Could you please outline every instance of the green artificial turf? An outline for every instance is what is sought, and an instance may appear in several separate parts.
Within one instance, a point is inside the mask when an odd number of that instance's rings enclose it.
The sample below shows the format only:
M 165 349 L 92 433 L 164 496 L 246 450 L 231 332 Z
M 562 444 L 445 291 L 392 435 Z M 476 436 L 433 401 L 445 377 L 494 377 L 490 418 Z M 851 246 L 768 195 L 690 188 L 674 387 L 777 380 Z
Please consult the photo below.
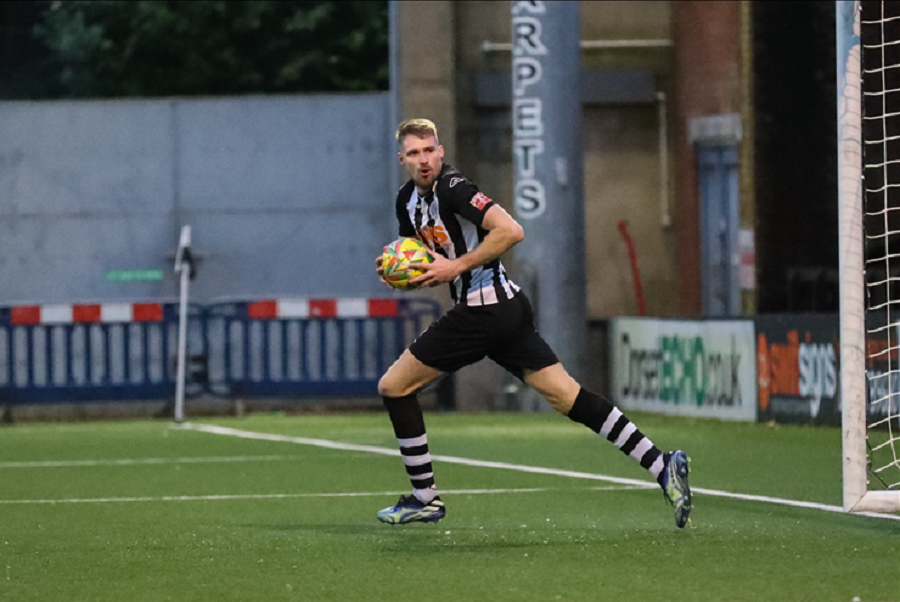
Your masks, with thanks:
M 698 493 L 691 528 L 679 531 L 658 489 L 619 486 L 609 482 L 435 461 L 435 472 L 448 509 L 447 519 L 436 525 L 389 526 L 378 523 L 373 514 L 409 488 L 402 465 L 396 456 L 231 437 L 175 428 L 163 421 L 60 424 L 24 424 L 0 430 L 0 601 L 253 601 L 308 600 L 361 601 L 574 600 L 807 601 L 900 600 L 900 522 Z M 692 485 L 697 488 L 839 505 L 840 501 L 840 430 L 669 418 L 640 414 L 631 417 L 661 448 L 686 448 L 693 460 Z M 637 464 L 585 429 L 554 414 L 481 414 L 427 413 L 432 454 L 649 480 Z M 248 431 L 394 448 L 396 443 L 384 414 L 309 416 L 260 415 L 199 421 Z

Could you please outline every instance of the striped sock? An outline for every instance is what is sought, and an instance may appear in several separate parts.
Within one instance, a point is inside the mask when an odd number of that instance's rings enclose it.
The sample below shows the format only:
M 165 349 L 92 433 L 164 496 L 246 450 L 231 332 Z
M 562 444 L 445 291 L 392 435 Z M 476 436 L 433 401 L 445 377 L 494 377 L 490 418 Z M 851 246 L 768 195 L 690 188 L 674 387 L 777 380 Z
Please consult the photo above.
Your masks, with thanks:
M 388 411 L 399 446 L 405 468 L 413 488 L 413 494 L 421 501 L 426 504 L 432 501 L 437 495 L 422 411 L 415 394 L 402 397 L 383 397 L 384 404 Z
M 582 388 L 568 414 L 570 419 L 586 426 L 612 443 L 624 453 L 639 462 L 641 466 L 648 470 L 661 486 L 666 457 L 620 410 L 601 397 Z

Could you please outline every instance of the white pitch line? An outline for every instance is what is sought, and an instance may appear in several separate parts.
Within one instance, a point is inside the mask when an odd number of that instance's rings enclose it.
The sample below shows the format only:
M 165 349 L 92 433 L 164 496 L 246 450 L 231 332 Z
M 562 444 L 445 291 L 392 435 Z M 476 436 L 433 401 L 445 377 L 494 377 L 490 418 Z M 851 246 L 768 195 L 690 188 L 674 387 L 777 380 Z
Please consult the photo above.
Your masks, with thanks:
M 263 456 L 186 457 L 166 458 L 144 458 L 109 460 L 70 460 L 6 462 L 0 462 L 0 469 L 7 468 L 40 468 L 73 467 L 127 466 L 140 465 L 158 465 L 188 463 L 218 463 L 267 461 L 299 459 L 295 456 L 273 455 Z
M 283 442 L 349 451 L 354 451 L 393 456 L 400 456 L 400 450 L 375 446 L 345 443 L 328 440 L 261 433 L 205 424 L 184 423 L 173 427 L 200 432 L 250 439 L 278 442 Z M 636 487 L 657 488 L 658 484 L 645 481 L 598 474 L 547 468 L 451 456 L 433 455 L 432 460 L 442 462 L 477 467 L 493 468 L 582 479 L 597 480 Z M 783 498 L 735 493 L 711 489 L 692 487 L 692 492 L 724 498 L 767 503 L 846 514 L 842 507 L 818 503 L 794 500 Z M 893 520 L 900 520 L 900 515 L 870 512 L 852 513 L 863 516 Z
M 400 457 L 399 449 L 347 443 L 313 438 L 295 437 L 235 429 L 212 425 L 184 423 L 175 428 L 248 439 L 299 444 L 338 450 L 363 452 Z M 461 457 L 432 454 L 432 460 L 448 463 L 479 467 L 504 469 L 522 472 L 602 481 L 642 488 L 657 488 L 657 484 L 641 480 L 588 473 L 500 462 L 487 461 Z
M 83 498 L 26 500 L 0 500 L 0 505 L 59 504 L 112 503 L 215 501 L 266 499 L 325 498 L 369 497 L 398 496 L 399 492 L 367 492 L 321 493 L 272 494 L 246 494 L 195 496 L 162 496 L 91 498 Z M 526 493 L 549 491 L 549 488 L 517 488 L 513 489 L 476 489 L 442 490 L 443 495 L 463 494 L 472 495 Z

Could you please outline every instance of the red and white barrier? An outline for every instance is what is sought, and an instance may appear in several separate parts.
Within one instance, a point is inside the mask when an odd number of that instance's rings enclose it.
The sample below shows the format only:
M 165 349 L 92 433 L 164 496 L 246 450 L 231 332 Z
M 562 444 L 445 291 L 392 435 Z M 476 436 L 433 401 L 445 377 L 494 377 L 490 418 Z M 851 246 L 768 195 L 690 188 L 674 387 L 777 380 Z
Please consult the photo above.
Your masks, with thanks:
M 253 319 L 319 318 L 360 318 L 395 317 L 398 313 L 398 301 L 394 299 L 352 299 L 286 299 L 262 300 L 248 304 L 248 318 Z
M 105 303 L 103 304 L 64 304 L 17 306 L 11 308 L 11 323 L 17 325 L 54 324 L 95 323 L 148 322 L 158 322 L 163 320 L 163 305 L 158 303 Z
M 100 323 L 163 322 L 163 303 L 104 303 L 100 304 L 56 304 L 15 306 L 11 308 L 11 324 L 18 325 Z M 398 316 L 398 299 L 334 298 L 330 299 L 278 299 L 262 300 L 248 303 L 248 318 L 261 320 L 300 318 L 304 319 L 329 318 L 389 318 Z

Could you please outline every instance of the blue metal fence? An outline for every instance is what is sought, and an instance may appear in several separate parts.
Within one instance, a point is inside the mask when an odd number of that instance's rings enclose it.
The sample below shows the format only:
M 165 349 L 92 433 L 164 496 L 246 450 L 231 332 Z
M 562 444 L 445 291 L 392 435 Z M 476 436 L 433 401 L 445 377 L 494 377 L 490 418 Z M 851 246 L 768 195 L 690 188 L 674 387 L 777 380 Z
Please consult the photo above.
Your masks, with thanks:
M 439 303 L 428 299 L 409 298 L 405 299 L 289 299 L 262 301 L 233 301 L 190 306 L 188 339 L 189 377 L 187 395 L 208 394 L 227 397 L 355 396 L 376 395 L 378 378 L 412 340 L 440 314 Z M 178 303 L 140 303 L 0 307 L 0 405 L 171 399 L 174 394 L 176 374 Z
M 0 307 L 0 404 L 45 403 L 164 399 L 173 395 L 176 371 L 172 358 L 177 347 L 178 304 L 173 303 L 141 303 L 137 304 L 102 304 Z M 189 349 L 199 349 L 202 345 L 201 308 L 191 307 L 193 326 L 189 333 Z
M 347 300 L 284 300 L 222 303 L 209 306 L 206 321 L 206 334 L 209 346 L 208 369 L 209 379 L 208 390 L 215 394 L 234 397 L 377 395 L 377 382 L 381 375 L 412 340 L 438 316 L 440 309 L 436 302 L 426 299 Z

